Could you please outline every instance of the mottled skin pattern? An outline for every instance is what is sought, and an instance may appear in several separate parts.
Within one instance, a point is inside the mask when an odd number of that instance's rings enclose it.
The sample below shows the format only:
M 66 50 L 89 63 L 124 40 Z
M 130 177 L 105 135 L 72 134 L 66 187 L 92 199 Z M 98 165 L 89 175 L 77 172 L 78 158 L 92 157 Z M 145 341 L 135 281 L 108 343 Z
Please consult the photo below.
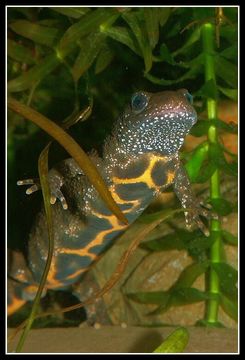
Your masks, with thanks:
M 177 91 L 169 91 L 154 93 L 139 92 L 133 95 L 130 104 L 116 123 L 111 137 L 105 141 L 103 158 L 99 158 L 95 153 L 91 157 L 107 184 L 114 199 L 131 224 L 151 202 L 153 198 L 172 184 L 184 208 L 192 208 L 191 212 L 185 212 L 188 228 L 195 222 L 205 233 L 205 228 L 198 215 L 208 215 L 199 205 L 192 193 L 189 182 L 184 170 L 179 161 L 178 152 L 184 142 L 184 138 L 196 121 L 196 113 L 191 104 L 191 97 L 187 90 L 182 89 Z M 49 175 L 52 196 L 51 199 L 54 222 L 55 249 L 51 266 L 46 285 L 46 289 L 63 289 L 80 279 L 81 275 L 96 261 L 117 236 L 126 229 L 127 225 L 121 223 L 107 208 L 78 166 L 72 159 L 68 159 L 51 171 Z M 13 256 L 12 267 L 9 272 L 8 307 L 8 313 L 12 314 L 28 300 L 32 300 L 36 292 L 44 267 L 47 256 L 48 239 L 45 215 L 43 210 L 38 216 L 29 237 L 28 265 L 22 256 L 16 252 Z M 27 191 L 30 193 L 38 189 L 38 185 L 34 185 Z M 34 183 L 28 180 L 22 184 Z

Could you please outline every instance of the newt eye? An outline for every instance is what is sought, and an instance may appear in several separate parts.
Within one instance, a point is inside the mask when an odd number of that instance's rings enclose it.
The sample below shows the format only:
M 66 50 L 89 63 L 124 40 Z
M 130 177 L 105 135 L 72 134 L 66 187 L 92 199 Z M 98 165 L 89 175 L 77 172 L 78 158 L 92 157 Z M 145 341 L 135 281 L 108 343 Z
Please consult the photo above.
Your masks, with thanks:
M 193 103 L 193 96 L 188 92 L 187 91 L 184 95 L 187 101 L 192 105 Z
M 148 98 L 145 94 L 141 93 L 136 93 L 132 96 L 131 100 L 131 104 L 132 110 L 136 112 L 136 113 L 140 112 L 145 109 L 148 104 Z

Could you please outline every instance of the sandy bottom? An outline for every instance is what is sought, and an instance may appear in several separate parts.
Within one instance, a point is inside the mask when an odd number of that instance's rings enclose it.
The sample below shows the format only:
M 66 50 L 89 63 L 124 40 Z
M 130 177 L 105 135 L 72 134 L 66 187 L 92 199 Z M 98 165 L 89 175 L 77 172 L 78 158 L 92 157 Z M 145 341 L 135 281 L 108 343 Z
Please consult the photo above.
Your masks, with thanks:
M 23 348 L 22 352 L 29 353 L 150 353 L 176 328 L 172 327 L 150 328 L 134 327 L 104 326 L 97 329 L 92 327 L 74 328 L 39 329 L 31 331 Z M 238 353 L 238 338 L 236 329 L 210 329 L 195 327 L 188 327 L 190 338 L 184 353 Z M 19 334 L 8 346 L 7 352 L 13 352 L 17 343 L 19 336 Z M 9 329 L 8 334 L 9 336 L 14 329 Z

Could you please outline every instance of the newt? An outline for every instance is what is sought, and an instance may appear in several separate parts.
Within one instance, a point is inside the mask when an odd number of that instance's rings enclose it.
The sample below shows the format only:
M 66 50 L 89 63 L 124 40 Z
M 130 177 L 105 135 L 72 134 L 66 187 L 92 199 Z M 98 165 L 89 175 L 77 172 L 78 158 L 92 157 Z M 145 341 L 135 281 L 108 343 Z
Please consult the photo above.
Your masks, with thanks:
M 187 90 L 181 89 L 176 91 L 166 91 L 155 93 L 140 91 L 133 94 L 123 113 L 115 123 L 112 133 L 105 141 L 101 158 L 94 152 L 90 154 L 91 159 L 97 167 L 106 183 L 114 199 L 128 220 L 128 225 L 123 224 L 108 209 L 82 171 L 73 159 L 65 160 L 49 171 L 49 177 L 53 217 L 55 249 L 43 296 L 48 289 L 64 289 L 81 279 L 84 273 L 88 271 L 93 263 L 98 260 L 105 251 L 130 224 L 135 221 L 156 196 L 171 185 L 180 201 L 183 208 L 192 209 L 185 214 L 187 228 L 197 225 L 206 235 L 207 231 L 199 215 L 209 217 L 209 212 L 203 208 L 193 193 L 189 179 L 179 158 L 179 151 L 183 144 L 186 136 L 197 120 L 197 115 L 192 103 L 192 96 Z M 28 239 L 28 259 L 26 260 L 20 253 L 14 252 L 12 261 L 8 275 L 8 315 L 13 314 L 28 301 L 34 299 L 47 258 L 48 246 L 48 234 L 45 213 L 42 209 L 34 223 Z M 18 182 L 22 185 L 32 185 L 26 190 L 29 194 L 39 189 L 39 185 L 32 180 Z

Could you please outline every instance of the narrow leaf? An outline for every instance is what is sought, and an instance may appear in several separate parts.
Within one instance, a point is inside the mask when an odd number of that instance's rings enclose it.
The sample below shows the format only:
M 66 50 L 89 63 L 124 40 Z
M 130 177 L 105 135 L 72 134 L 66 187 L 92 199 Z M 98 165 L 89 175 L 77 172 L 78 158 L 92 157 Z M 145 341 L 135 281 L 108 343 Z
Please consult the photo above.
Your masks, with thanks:
M 101 50 L 98 55 L 96 61 L 95 70 L 95 74 L 99 74 L 101 72 L 110 64 L 114 57 L 114 52 L 109 48 L 110 47 L 105 45 Z
M 99 30 L 99 27 L 104 23 L 113 18 L 114 22 L 119 15 L 120 15 L 118 11 L 114 8 L 99 8 L 89 12 L 84 15 L 81 20 L 77 21 L 77 22 L 70 26 L 63 36 L 57 49 L 61 57 L 65 56 L 77 45 L 77 41 L 88 34 L 92 31 Z
M 168 292 L 166 291 L 154 291 L 152 292 L 146 292 L 128 293 L 127 295 L 130 299 L 136 302 L 143 304 L 148 304 L 165 305 L 168 301 L 170 296 Z
M 73 66 L 72 71 L 73 76 L 76 82 L 77 81 L 78 81 L 80 77 L 84 74 L 85 70 L 86 72 L 92 64 L 104 43 L 104 38 L 105 36 L 99 32 L 93 32 L 90 34 L 85 38 L 80 41 L 80 51 Z
M 169 7 L 162 7 L 158 8 L 159 7 L 155 8 L 157 13 L 158 13 L 158 15 L 159 23 L 161 27 L 164 26 L 168 19 L 171 13 L 172 9 Z
M 139 222 L 148 223 L 150 224 L 151 223 L 154 221 L 164 219 L 164 220 L 173 216 L 176 214 L 184 211 L 184 209 L 166 209 L 164 210 L 149 214 L 144 214 L 139 218 Z
M 238 57 L 237 55 L 238 53 L 238 44 L 236 41 L 236 43 L 229 47 L 225 49 L 221 52 L 220 53 L 221 56 L 229 60 L 237 61 Z
M 177 233 L 172 233 L 160 238 L 144 242 L 141 245 L 142 248 L 153 251 L 166 251 L 175 249 L 180 250 L 185 249 L 185 245 L 181 238 L 182 237 L 179 237 Z
M 205 159 L 206 160 L 207 159 L 208 151 L 208 145 L 205 143 L 203 143 L 195 149 L 194 153 L 192 154 L 191 158 L 185 165 L 188 175 L 191 181 L 195 181 L 202 165 Z
M 221 198 L 212 198 L 214 199 L 210 199 L 210 201 L 209 201 L 212 206 L 213 210 L 218 214 L 222 216 L 226 216 L 230 214 L 233 210 L 233 207 L 231 203 L 225 199 Z
M 216 74 L 220 77 L 229 85 L 233 88 L 237 88 L 238 82 L 238 73 L 237 66 L 232 63 L 221 56 L 217 56 L 219 55 L 215 56 L 215 62 Z
M 221 294 L 220 303 L 223 309 L 230 317 L 236 321 L 238 321 L 238 304 L 237 300 L 231 300 L 223 294 Z
M 14 60 L 19 62 L 29 64 L 27 65 L 32 65 L 35 63 L 35 59 L 34 59 L 32 50 L 10 39 L 8 39 L 7 42 L 7 52 L 8 56 L 12 58 Z
M 212 119 L 214 120 L 210 120 L 210 124 L 215 126 L 216 127 L 225 131 L 233 134 L 237 134 L 238 132 L 238 128 L 237 124 L 230 122 L 231 123 L 227 123 L 219 119 Z
M 237 170 L 234 164 L 230 163 L 227 162 L 225 158 L 223 150 L 219 144 L 217 143 L 210 143 L 209 148 L 209 157 L 210 161 L 216 165 L 216 166 L 224 171 L 229 174 L 235 176 L 237 176 Z
M 210 296 L 204 292 L 201 291 L 195 288 L 187 287 L 189 288 L 183 288 L 175 290 L 171 292 L 171 306 L 181 306 L 203 301 L 211 298 L 210 297 Z
M 161 45 L 160 50 L 160 55 L 162 60 L 172 65 L 179 65 L 179 64 L 175 62 L 175 61 L 166 44 L 165 43 Z
M 189 51 L 189 47 L 191 46 L 198 41 L 199 41 L 200 37 L 200 27 L 199 27 L 195 29 L 195 30 L 191 32 L 191 34 L 187 40 L 184 44 L 183 46 L 178 49 L 172 54 L 174 57 L 182 53 L 186 53 L 184 52 Z
M 201 68 L 201 64 L 195 64 L 197 65 L 193 65 L 190 70 L 187 71 L 181 76 L 177 79 L 169 80 L 162 78 L 160 78 L 160 79 L 148 73 L 144 74 L 145 78 L 146 78 L 153 83 L 160 85 L 170 85 L 175 84 L 188 79 L 192 79 L 195 78 L 197 73 L 199 73 L 199 71 Z
M 36 23 L 31 22 L 27 20 L 18 20 L 9 24 L 9 26 L 15 33 L 31 40 L 35 43 L 52 47 L 57 40 L 61 34 L 61 32 L 59 29 L 51 27 L 43 26 Z
M 136 38 L 142 53 L 144 59 L 145 67 L 145 72 L 148 73 L 152 66 L 152 52 L 149 41 L 147 37 L 145 26 L 145 22 L 140 19 L 140 14 L 138 13 L 127 12 L 122 15 L 123 19 L 127 22 Z
M 13 92 L 17 92 L 25 90 L 30 88 L 31 87 L 36 83 L 41 80 L 46 76 L 60 64 L 60 60 L 56 57 L 56 54 L 52 54 L 48 56 L 42 61 L 42 62 L 34 66 L 29 70 L 27 72 L 8 82 L 8 91 Z
M 198 183 L 204 183 L 211 178 L 211 177 L 217 168 L 215 164 L 214 163 L 207 160 L 206 162 L 205 160 L 195 179 L 195 182 Z
M 73 18 L 78 19 L 88 12 L 90 11 L 90 9 L 86 7 L 51 7 L 49 8 L 59 13 L 68 17 L 72 17 Z
M 145 24 L 149 42 L 150 44 L 151 49 L 155 49 L 154 48 L 158 42 L 159 36 L 159 27 L 158 10 L 159 9 L 155 8 L 145 7 L 147 8 L 143 8 Z
M 155 353 L 179 353 L 183 352 L 187 345 L 189 340 L 189 335 L 188 331 L 184 328 L 179 328 L 174 331 L 174 332 L 170 334 L 167 338 L 154 352 Z
M 215 240 L 214 238 L 210 236 L 211 237 L 202 236 L 199 236 L 195 237 L 186 245 L 189 255 L 198 261 L 203 260 L 204 257 L 205 259 L 205 253 L 207 249 L 208 249 L 214 244 Z
M 190 132 L 190 134 L 196 137 L 200 137 L 206 135 L 207 135 L 209 127 L 211 126 L 210 121 L 205 119 L 199 119 L 195 125 L 192 128 Z
M 139 46 L 136 41 L 130 29 L 124 27 L 118 26 L 113 26 L 115 27 L 111 27 L 103 29 L 102 32 L 106 35 L 119 42 L 127 46 L 134 52 L 138 55 L 142 54 L 141 53 Z
M 198 263 L 194 263 L 190 265 L 183 270 L 175 284 L 172 287 L 174 290 L 182 288 L 187 288 L 191 286 L 194 282 L 201 274 L 205 273 L 209 266 L 209 261 L 204 261 L 206 262 Z
M 222 230 L 222 236 L 225 242 L 228 244 L 236 246 L 238 245 L 238 237 L 225 230 Z
M 203 96 L 207 98 L 210 98 L 216 100 L 218 99 L 218 91 L 217 86 L 213 79 L 211 79 L 204 83 L 204 84 L 199 90 L 196 94 L 198 96 Z
M 220 287 L 223 293 L 231 299 L 236 299 L 237 297 L 237 288 L 238 274 L 237 270 L 233 268 L 233 267 L 226 263 L 212 263 L 211 266 L 214 269 L 218 276 L 220 281 Z
M 225 95 L 232 100 L 237 101 L 238 101 L 238 89 L 234 89 L 226 88 L 219 86 L 218 89 Z

